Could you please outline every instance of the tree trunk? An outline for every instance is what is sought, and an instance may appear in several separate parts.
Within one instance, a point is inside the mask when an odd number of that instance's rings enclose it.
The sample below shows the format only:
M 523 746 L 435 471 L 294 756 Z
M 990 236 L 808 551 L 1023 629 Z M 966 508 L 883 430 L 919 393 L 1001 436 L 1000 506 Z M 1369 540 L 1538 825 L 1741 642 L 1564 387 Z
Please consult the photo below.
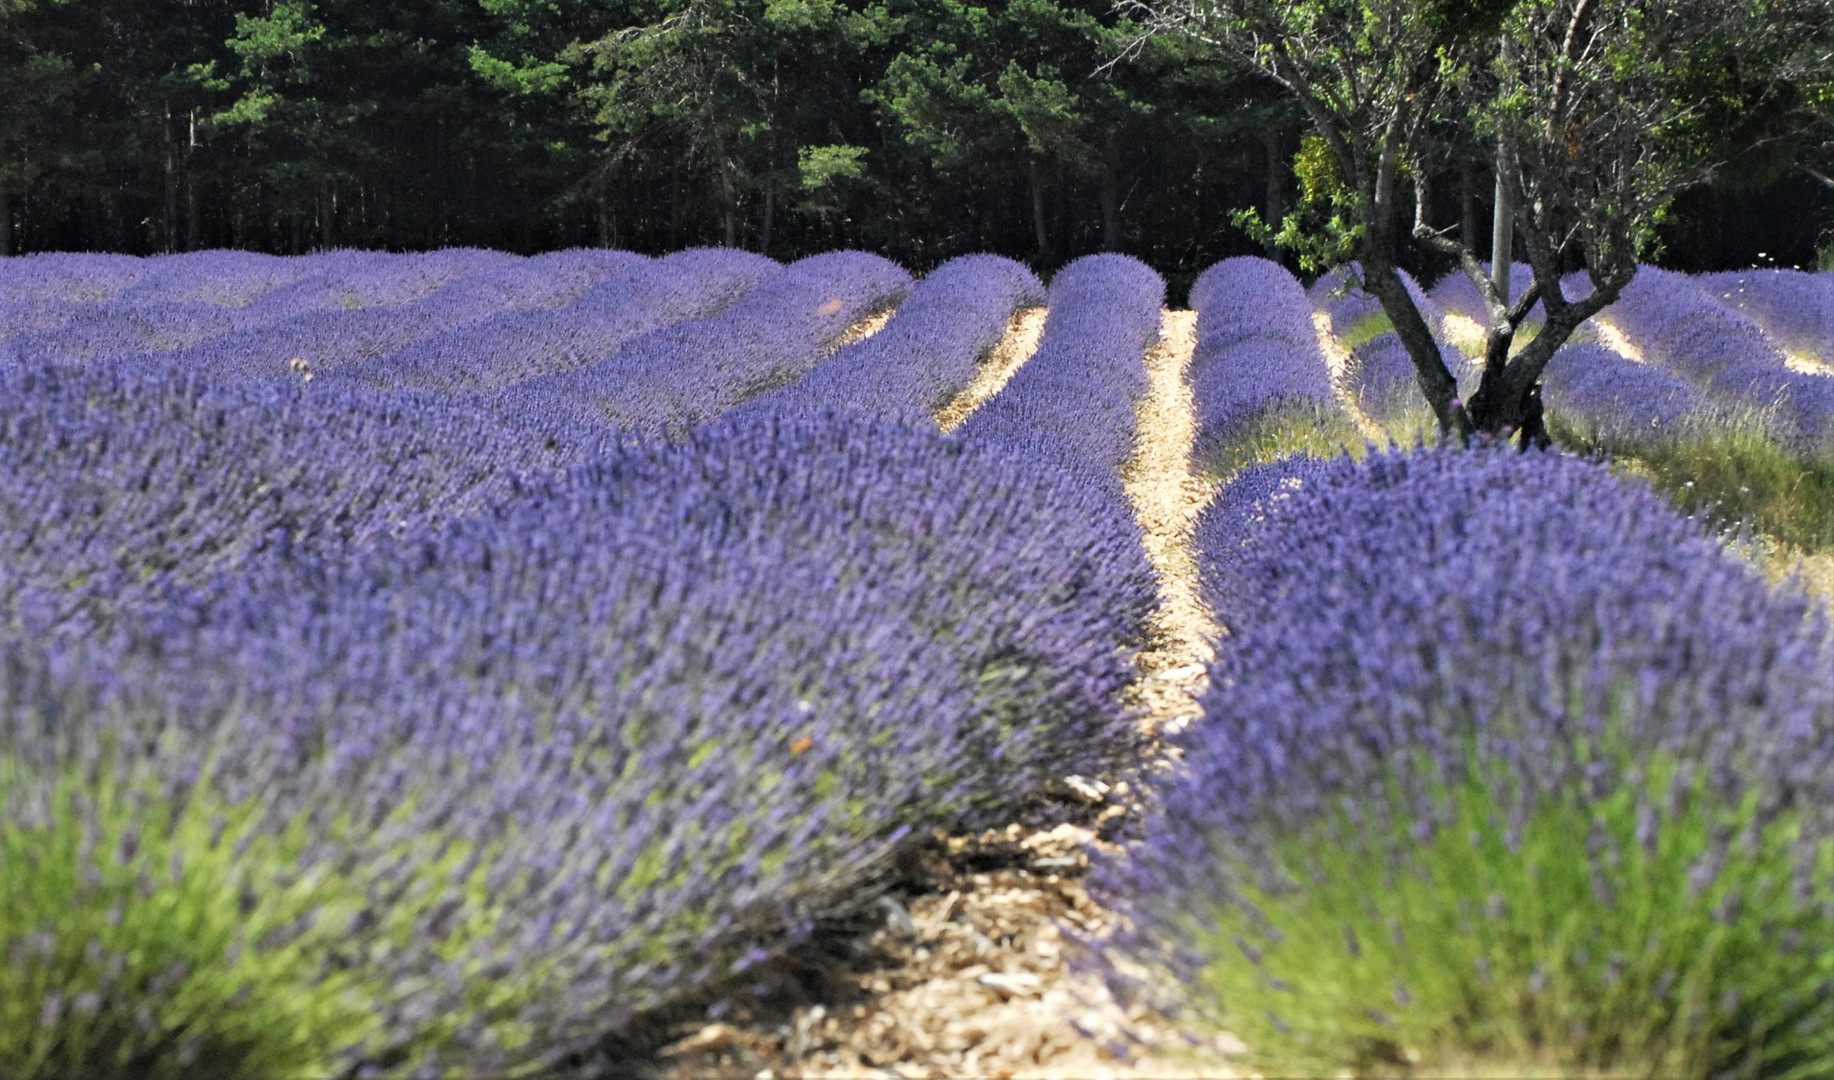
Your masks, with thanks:
M 768 256 L 773 236 L 775 193 L 774 184 L 767 183 L 764 190 L 760 236 L 759 253 Z
M 189 251 L 199 250 L 201 233 L 200 214 L 200 198 L 193 164 L 195 151 L 198 146 L 196 108 L 189 110 L 188 125 L 188 134 L 184 158 L 185 218 L 185 248 Z
M 1282 198 L 1283 162 L 1281 132 L 1276 126 L 1268 126 L 1263 133 L 1267 168 L 1264 219 L 1268 227 L 1276 232 L 1280 229 L 1283 212 Z M 1265 257 L 1278 262 L 1280 257 L 1278 247 L 1271 233 L 1265 244 Z
M 320 231 L 320 245 L 325 250 L 330 250 L 334 247 L 336 239 L 335 221 L 336 209 L 336 198 L 335 189 L 331 181 L 327 180 L 322 183 L 318 207 Z
M 0 185 L 0 256 L 10 256 L 14 254 L 14 240 L 12 214 L 12 202 L 11 191 Z
M 1029 161 L 1029 179 L 1031 199 L 1032 220 L 1038 257 L 1042 260 L 1048 260 L 1050 247 L 1046 224 L 1046 206 L 1044 186 L 1041 169 L 1037 160 L 1034 158 Z
M 1513 235 L 1514 209 L 1512 191 L 1505 179 L 1508 165 L 1504 148 L 1499 143 L 1491 251 L 1492 278 L 1499 294 L 1507 305 L 1511 288 L 1510 273 L 1513 256 Z
M 162 129 L 164 144 L 164 174 L 162 240 L 165 251 L 169 253 L 177 250 L 179 185 L 178 150 L 170 102 L 164 102 Z
M 1474 169 L 1468 158 L 1461 158 L 1459 168 L 1460 230 L 1461 245 L 1468 251 L 1478 251 L 1476 212 L 1475 202 Z
M 1101 207 L 1103 219 L 1103 246 L 1105 251 L 1118 252 L 1122 249 L 1123 241 L 1119 204 L 1120 156 L 1118 136 L 1115 128 L 1111 126 L 1106 130 L 1101 175 Z
M 720 180 L 724 246 L 732 248 L 737 246 L 737 201 L 732 162 L 727 153 L 725 134 L 716 127 L 715 132 L 715 149 Z
M 1392 261 L 1365 238 L 1360 250 L 1363 285 L 1378 299 L 1413 363 L 1417 382 L 1436 415 L 1441 435 L 1462 438 L 1469 432 L 1456 404 L 1458 389 L 1455 379 L 1446 367 L 1438 346 Z

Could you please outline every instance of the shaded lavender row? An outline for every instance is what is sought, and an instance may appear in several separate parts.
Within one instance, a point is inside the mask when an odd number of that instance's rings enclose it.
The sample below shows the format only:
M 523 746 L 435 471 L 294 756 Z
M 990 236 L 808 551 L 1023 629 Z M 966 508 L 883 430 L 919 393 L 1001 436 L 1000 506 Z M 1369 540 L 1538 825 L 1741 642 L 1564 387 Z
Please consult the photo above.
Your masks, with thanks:
M 1633 798 L 1651 851 L 1666 824 L 1646 808 L 1640 768 L 1664 754 L 1716 809 L 1751 800 L 1759 820 L 1802 812 L 1797 897 L 1820 895 L 1811 879 L 1816 849 L 1830 837 L 1828 736 L 1834 729 L 1834 647 L 1825 610 L 1798 593 L 1779 593 L 1647 489 L 1615 478 L 1602 466 L 1539 453 L 1423 451 L 1378 453 L 1363 463 L 1294 459 L 1253 470 L 1223 492 L 1198 526 L 1205 594 L 1231 632 L 1220 641 L 1201 721 L 1184 738 L 1187 770 L 1171 787 L 1143 845 L 1097 869 L 1094 892 L 1119 910 L 1114 953 L 1184 979 L 1191 1001 L 1303 1039 L 1305 1034 L 1259 1014 L 1296 998 L 1225 1002 L 1205 998 L 1204 965 L 1247 965 L 1276 950 L 1286 905 L 1247 912 L 1249 894 L 1299 898 L 1340 842 L 1405 875 L 1450 824 L 1447 788 L 1480 781 L 1497 801 L 1489 827 L 1514 837 L 1537 809 L 1570 798 L 1583 816 Z M 1443 902 L 1447 933 L 1474 933 L 1456 913 L 1483 907 L 1482 885 L 1445 881 L 1422 887 Z M 1622 853 L 1597 834 L 1572 850 L 1609 883 Z M 1730 831 L 1712 838 L 1697 867 L 1704 891 L 1738 837 Z M 1337 1015 L 1393 1010 L 1405 1001 L 1392 982 Z M 1565 951 L 1529 941 L 1537 971 L 1562 972 Z M 1264 975 L 1297 985 L 1307 976 L 1268 957 Z M 1111 971 L 1117 989 L 1141 993 L 1143 986 Z M 1441 971 L 1433 979 L 1469 980 L 1483 972 Z
M 1137 642 L 1120 634 L 1150 609 L 1154 585 L 1132 540 L 1097 525 L 1092 491 L 992 449 L 861 417 L 722 425 L 684 445 L 639 449 L 544 484 L 478 518 L 343 562 L 280 552 L 222 580 L 208 603 L 128 625 L 113 643 L 0 643 L 0 757 L 11 764 L 6 828 L 35 828 L 58 775 L 110 777 L 152 797 L 129 805 L 140 852 L 179 849 L 160 807 L 223 804 L 258 843 L 289 834 L 301 848 L 288 866 L 245 865 L 239 888 L 244 912 L 286 904 L 287 882 L 317 867 L 338 907 L 301 911 L 300 995 L 327 985 L 369 1022 L 312 1046 L 333 1074 L 379 1066 L 416 1076 L 552 1068 L 657 1010 L 707 993 L 784 950 L 818 918 L 862 904 L 897 846 L 935 826 L 1002 823 L 1042 780 L 1126 757 L 1133 725 L 1117 703 Z M 253 966 L 244 994 L 264 995 L 284 942 L 263 938 L 180 969 L 172 993 L 191 993 L 189 1010 L 174 1020 L 134 984 L 100 996 L 89 1011 L 116 1030 L 108 1052 L 180 1056 L 230 1010 L 237 964 Z M 28 923 L 31 940 L 0 941 L 15 958 L 46 956 L 47 997 L 31 1004 L 47 1045 L 61 1045 L 59 1007 L 132 946 L 77 935 L 108 894 L 87 894 Z M 179 892 L 176 868 L 129 853 L 130 907 Z M 166 955 L 124 959 L 172 980 Z M 219 1003 L 193 988 L 223 965 Z
M 1064 468 L 1082 472 L 1117 498 L 1121 491 L 1120 468 L 1133 451 L 1136 433 L 1135 405 L 1149 387 L 1143 356 L 1158 336 L 1164 299 L 1164 281 L 1146 265 L 1128 256 L 1105 254 L 1081 257 L 1058 271 L 1049 288 L 1049 311 L 1037 349 L 1000 392 L 974 412 L 955 432 L 956 438 L 1013 447 Z
M 405 392 L 387 393 L 364 387 L 257 385 L 220 387 L 194 374 L 150 372 L 116 363 L 84 368 L 37 368 L 0 376 L 0 547 L 9 553 L 0 570 L 0 624 L 105 626 L 117 608 L 236 567 L 254 552 L 273 546 L 336 550 L 359 546 L 430 522 L 478 512 L 513 490 L 516 478 L 588 460 L 607 448 L 600 432 L 574 431 L 551 419 L 507 429 L 483 407 Z
M 1694 280 L 1725 306 L 1742 313 L 1758 324 L 1773 340 L 1786 349 L 1808 354 L 1825 362 L 1834 362 L 1834 273 L 1807 273 L 1793 269 L 1753 269 L 1698 275 Z
M 983 357 L 1001 340 L 1015 311 L 1044 304 L 1046 290 L 1026 266 L 1000 256 L 982 254 L 959 257 L 944 263 L 919 281 L 884 328 L 867 339 L 842 348 L 799 381 L 754 399 L 740 408 L 747 412 L 835 409 L 870 413 L 914 423 L 929 419 L 973 381 Z
M 895 304 L 913 284 L 909 273 L 882 257 L 855 251 L 837 251 L 804 258 L 772 276 L 718 315 L 665 326 L 631 340 L 609 358 L 575 370 L 526 380 L 495 395 L 496 406 L 513 422 L 522 417 L 561 415 L 645 436 L 679 435 L 750 398 L 793 381 L 819 365 L 850 326 Z
M 698 248 L 639 263 L 557 309 L 511 311 L 435 333 L 404 348 L 341 366 L 333 375 L 381 386 L 409 388 L 445 394 L 483 393 L 547 375 L 562 374 L 611 359 L 621 347 L 640 335 L 687 320 L 711 317 L 781 271 L 780 263 L 735 249 Z
M 192 273 L 151 271 L 118 299 L 77 305 L 49 304 L 20 312 L 43 327 L 35 333 L 13 335 L 0 349 L 16 366 L 45 362 L 85 362 L 99 357 L 172 352 L 171 363 L 217 371 L 225 378 L 279 377 L 301 363 L 318 370 L 358 357 L 392 351 L 439 328 L 462 325 L 510 308 L 565 304 L 591 286 L 643 262 L 642 257 L 622 252 L 574 251 L 522 259 L 454 279 L 423 298 L 397 304 L 383 287 L 393 282 L 398 296 L 409 296 L 472 266 L 465 258 L 435 262 L 432 255 L 411 257 L 349 252 L 351 261 L 365 256 L 364 274 L 306 274 L 281 290 L 302 289 L 319 299 L 309 302 L 269 292 L 240 307 L 215 301 L 240 297 L 274 277 L 257 275 L 253 281 L 222 280 L 214 293 L 203 286 L 212 270 L 232 271 L 239 262 L 214 251 L 185 257 Z M 331 256 L 312 256 L 290 261 L 324 263 Z M 477 259 L 478 265 L 495 265 L 497 260 Z M 202 293 L 211 301 L 187 298 Z
M 1834 379 L 1790 370 L 1782 353 L 1751 319 L 1718 303 L 1705 287 L 1684 275 L 1654 267 L 1643 267 L 1615 302 L 1602 313 L 1650 359 L 1690 382 L 1702 393 L 1726 405 L 1759 411 L 1774 437 L 1798 453 L 1834 455 Z
M 277 309 L 260 301 L 233 313 L 244 328 L 159 356 L 141 357 L 144 364 L 198 371 L 223 382 L 283 378 L 304 373 L 316 377 L 348 365 L 379 359 L 443 331 L 461 332 L 471 324 L 509 308 L 544 303 L 566 303 L 601 282 L 610 284 L 647 260 L 625 252 L 563 253 L 541 266 L 529 266 L 531 259 L 455 281 L 423 299 L 397 305 L 311 311 L 274 318 Z
M 1312 305 L 1300 283 L 1279 264 L 1259 257 L 1246 256 L 1224 260 L 1207 269 L 1191 286 L 1191 303 L 1198 313 L 1197 342 L 1187 377 L 1193 391 L 1197 431 L 1191 455 L 1192 471 L 1220 473 L 1233 463 L 1235 447 L 1280 424 L 1348 424 L 1333 394 L 1330 373 L 1312 321 Z
M 1663 368 L 1631 360 L 1597 344 L 1568 344 L 1553 355 L 1543 374 L 1545 401 L 1557 423 L 1605 449 L 1631 451 L 1671 443 L 1686 436 L 1708 416 L 1691 385 Z

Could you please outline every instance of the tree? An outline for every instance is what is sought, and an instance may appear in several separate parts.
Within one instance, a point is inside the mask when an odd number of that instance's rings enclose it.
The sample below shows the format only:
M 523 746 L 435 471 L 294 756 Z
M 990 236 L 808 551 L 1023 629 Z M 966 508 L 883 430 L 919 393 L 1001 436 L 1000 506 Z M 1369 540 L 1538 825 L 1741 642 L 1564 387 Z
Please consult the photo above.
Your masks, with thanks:
M 14 254 L 13 199 L 29 189 L 69 151 L 58 139 L 59 130 L 67 130 L 72 100 L 84 75 L 68 55 L 46 44 L 42 26 L 35 25 L 27 18 L 38 5 L 34 0 L 0 0 L 0 101 L 7 103 L 0 111 L 0 256 Z
M 1834 21 L 1828 0 L 1181 0 L 1134 0 L 1154 31 L 1190 35 L 1253 63 L 1300 102 L 1320 153 L 1312 194 L 1330 213 L 1288 216 L 1281 238 L 1310 266 L 1353 256 L 1413 360 L 1418 382 L 1444 434 L 1465 437 L 1475 431 L 1532 438 L 1539 413 L 1538 380 L 1549 359 L 1579 325 L 1617 298 L 1654 242 L 1654 227 L 1677 194 L 1708 179 L 1735 155 L 1778 138 L 1803 121 L 1777 101 L 1829 76 L 1820 54 Z M 1486 299 L 1486 354 L 1479 388 L 1465 404 L 1397 270 L 1400 242 L 1409 237 L 1457 263 Z M 1435 223 L 1435 182 L 1462 159 L 1493 145 L 1493 168 L 1505 201 L 1517 208 L 1498 232 L 1518 236 L 1533 271 L 1533 283 L 1513 302 L 1472 248 L 1470 230 Z M 1511 354 L 1517 331 L 1538 302 L 1544 325 L 1533 341 Z M 1568 297 L 1560 276 L 1583 264 L 1592 285 L 1583 296 Z

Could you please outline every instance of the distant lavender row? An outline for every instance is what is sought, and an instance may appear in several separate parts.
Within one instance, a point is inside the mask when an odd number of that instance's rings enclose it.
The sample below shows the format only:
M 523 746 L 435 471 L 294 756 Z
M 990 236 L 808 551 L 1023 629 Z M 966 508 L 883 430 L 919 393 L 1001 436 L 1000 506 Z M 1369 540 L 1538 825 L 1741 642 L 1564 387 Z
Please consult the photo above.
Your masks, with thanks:
M 972 382 L 985 355 L 1000 341 L 1015 311 L 1044 304 L 1045 290 L 1030 270 L 1017 262 L 995 255 L 969 255 L 947 261 L 919 281 L 884 328 L 865 340 L 844 347 L 800 380 L 743 405 L 745 412 L 841 410 L 871 413 L 914 423 L 929 419 Z
M 1643 267 L 1615 302 L 1602 313 L 1650 360 L 1692 383 L 1698 391 L 1721 404 L 1760 412 L 1774 436 L 1795 452 L 1834 456 L 1834 379 L 1790 370 L 1784 355 L 1751 319 L 1718 303 L 1705 287 L 1684 275 L 1654 267 Z
M 407 388 L 454 395 L 495 391 L 528 380 L 570 372 L 611 359 L 623 345 L 642 335 L 682 321 L 712 317 L 782 271 L 780 264 L 761 256 L 732 249 L 696 248 L 641 263 L 585 292 L 562 308 L 509 311 L 433 334 L 401 349 L 342 365 L 332 375 L 380 386 Z
M 203 367 L 231 380 L 285 375 L 293 363 L 318 371 L 352 359 L 390 351 L 442 327 L 463 325 L 502 310 L 568 303 L 586 289 L 646 261 L 627 252 L 565 251 L 530 259 L 481 252 L 435 253 L 413 257 L 339 252 L 352 271 L 303 275 L 238 307 L 225 301 L 243 300 L 282 276 L 270 272 L 235 279 L 247 253 L 207 252 L 184 257 L 186 265 L 153 269 L 117 298 L 89 303 L 42 302 L 12 304 L 8 313 L 30 331 L 15 331 L 0 347 L 0 353 L 16 366 L 45 362 L 84 362 L 101 357 L 166 352 L 174 365 Z M 332 256 L 309 256 L 281 262 L 323 264 Z M 271 270 L 266 262 L 256 262 L 256 271 Z
M 1049 289 L 1049 310 L 1038 348 L 1001 391 L 976 411 L 954 432 L 957 438 L 1017 448 L 1061 467 L 1081 472 L 1118 497 L 1120 492 L 1120 468 L 1133 451 L 1136 432 L 1135 405 L 1149 387 L 1143 357 L 1159 333 L 1165 286 L 1158 274 L 1134 258 L 1118 255 L 1090 255 L 1059 269 Z
M 1125 757 L 1133 728 L 1116 701 L 1154 585 L 1130 540 L 1092 523 L 1094 492 L 992 449 L 858 416 L 843 423 L 767 420 L 621 456 L 542 485 L 480 517 L 342 562 L 278 551 L 222 580 L 206 605 L 147 616 L 113 641 L 0 642 L 1 828 L 36 845 L 45 874 L 78 876 L 77 851 L 107 851 L 97 888 L 24 893 L 24 910 L 0 904 L 0 939 L 25 1002 L 17 1016 L 62 1076 L 90 1073 L 80 1032 L 101 1024 L 112 1033 L 102 1052 L 169 1067 L 266 1049 L 251 1072 L 449 1074 L 554 1068 L 661 1009 L 707 995 L 782 952 L 819 918 L 863 904 L 895 848 L 935 827 L 998 824 L 1044 779 Z M 120 797 L 70 800 L 59 784 L 74 775 Z M 147 930 L 153 909 L 193 920 L 185 935 Z
M 575 431 L 549 418 L 508 429 L 478 405 L 361 387 L 258 385 L 219 387 L 198 376 L 105 364 L 82 368 L 28 369 L 0 377 L 0 550 L 0 624 L 105 626 L 118 609 L 239 566 L 251 554 L 270 547 L 342 550 L 436 521 L 479 512 L 512 490 L 517 479 L 596 457 L 607 446 L 598 431 Z
M 1805 354 L 1824 363 L 1834 363 L 1834 273 L 1807 273 L 1795 270 L 1756 268 L 1697 276 L 1694 280 L 1720 303 L 1751 318 L 1782 348 Z
M 1632 452 L 1668 444 L 1698 432 L 1709 416 L 1692 387 L 1679 377 L 1655 365 L 1633 361 L 1597 344 L 1572 344 L 1559 349 L 1544 370 L 1544 394 L 1553 422 L 1606 450 Z
M 1190 462 L 1194 471 L 1223 474 L 1253 455 L 1252 445 L 1293 427 L 1350 429 L 1351 425 L 1335 399 L 1329 370 L 1312 319 L 1312 306 L 1303 287 L 1287 270 L 1270 260 L 1247 256 L 1224 260 L 1207 269 L 1192 285 L 1191 301 L 1198 314 L 1196 347 L 1187 376 L 1194 395 L 1197 431 Z
M 1551 1030 L 1597 1068 L 1638 1047 L 1610 1042 L 1630 1015 L 1719 1055 L 1713 1068 L 1785 1061 L 1834 1018 L 1814 989 L 1825 969 L 1824 847 L 1834 830 L 1825 796 L 1834 770 L 1827 748 L 1834 721 L 1834 643 L 1824 610 L 1800 594 L 1780 594 L 1645 488 L 1616 479 L 1602 466 L 1549 455 L 1439 450 L 1261 467 L 1224 491 L 1198 527 L 1206 596 L 1232 632 L 1220 642 L 1201 721 L 1185 737 L 1185 765 L 1139 847 L 1097 869 L 1094 892 L 1117 907 L 1122 931 L 1102 947 L 1163 977 L 1142 982 L 1114 963 L 1113 986 L 1135 996 L 1178 986 L 1183 1004 L 1243 1037 L 1268 1071 L 1319 1075 L 1378 1045 L 1436 1053 L 1482 1050 L 1445 1039 Z M 1705 945 L 1723 932 L 1742 946 L 1718 957 Z M 1800 953 L 1780 926 L 1797 925 L 1814 946 Z
M 756 395 L 794 381 L 818 365 L 850 326 L 895 304 L 911 286 L 910 274 L 886 259 L 861 252 L 839 251 L 804 258 L 764 282 L 733 306 L 713 316 L 663 327 L 631 340 L 609 358 L 569 372 L 538 377 L 508 388 L 496 395 L 496 404 L 506 417 L 561 415 L 649 437 L 684 433 Z

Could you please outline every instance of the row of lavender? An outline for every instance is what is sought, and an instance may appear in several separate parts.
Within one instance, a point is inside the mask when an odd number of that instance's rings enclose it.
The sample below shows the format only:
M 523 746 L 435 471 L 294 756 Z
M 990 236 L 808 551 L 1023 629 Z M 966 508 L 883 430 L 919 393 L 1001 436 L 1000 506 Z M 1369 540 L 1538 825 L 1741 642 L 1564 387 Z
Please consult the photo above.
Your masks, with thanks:
M 1097 867 L 1094 892 L 1118 910 L 1117 935 L 1088 943 L 1110 985 L 1124 996 L 1241 1037 L 1267 1075 L 1452 1075 L 1821 1076 L 1834 1064 L 1834 713 L 1834 634 L 1825 604 L 1767 582 L 1645 487 L 1568 456 L 1440 449 L 1249 466 L 1224 488 L 1197 527 L 1204 594 L 1230 632 L 1219 642 L 1201 722 L 1180 737 L 1187 768 L 1169 787 L 1141 845 Z
M 1043 298 L 1035 277 L 1006 259 L 959 259 L 918 282 L 873 257 L 839 252 L 786 267 L 734 253 L 688 253 L 609 271 L 569 303 L 499 312 L 419 336 L 392 352 L 283 354 L 324 340 L 245 329 L 175 350 L 19 361 L 0 384 L 0 821 L 0 935 L 12 960 L 0 998 L 0 1071 L 21 1076 L 526 1071 L 591 1060 L 639 1018 L 739 984 L 821 920 L 863 904 L 900 846 L 936 827 L 998 822 L 1050 777 L 1117 768 L 1134 738 L 1120 699 L 1155 591 L 1135 524 L 1113 492 L 1164 291 L 1159 278 L 1131 259 L 1094 257 L 1059 273 L 1035 370 L 952 438 L 939 435 L 928 411 L 963 387 L 1013 311 Z M 29 272 L 0 263 L 0 290 L 16 305 L 80 293 L 95 308 L 158 280 L 106 259 L 88 277 L 54 260 Z M 369 281 L 404 309 L 470 281 L 393 283 L 379 269 Z M 840 330 L 909 291 L 885 330 L 836 351 Z M 247 296 L 253 285 L 206 287 L 204 271 L 169 293 Z

